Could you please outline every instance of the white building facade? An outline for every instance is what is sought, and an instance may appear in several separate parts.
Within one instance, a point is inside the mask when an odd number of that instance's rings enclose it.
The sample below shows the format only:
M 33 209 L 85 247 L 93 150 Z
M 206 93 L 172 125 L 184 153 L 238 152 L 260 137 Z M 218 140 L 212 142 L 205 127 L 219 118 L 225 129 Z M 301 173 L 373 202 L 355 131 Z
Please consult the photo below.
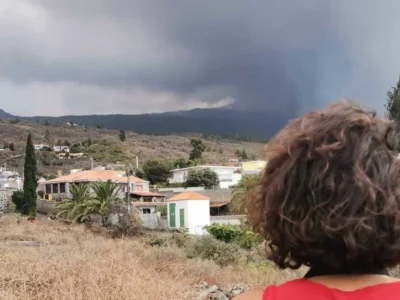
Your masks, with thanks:
M 189 234 L 198 235 L 202 235 L 206 233 L 205 227 L 210 225 L 210 200 L 206 196 L 192 192 L 184 192 L 168 199 L 167 213 L 168 219 L 168 227 L 172 229 L 177 228 L 185 229 Z
M 204 166 L 199 166 L 177 169 L 171 170 L 172 176 L 169 180 L 170 183 L 183 183 L 186 181 L 189 171 L 194 170 L 210 169 L 215 172 L 218 176 L 219 182 L 220 182 L 219 187 L 215 187 L 217 188 L 226 189 L 239 183 L 242 177 L 240 168 L 233 166 L 216 166 L 202 165 Z

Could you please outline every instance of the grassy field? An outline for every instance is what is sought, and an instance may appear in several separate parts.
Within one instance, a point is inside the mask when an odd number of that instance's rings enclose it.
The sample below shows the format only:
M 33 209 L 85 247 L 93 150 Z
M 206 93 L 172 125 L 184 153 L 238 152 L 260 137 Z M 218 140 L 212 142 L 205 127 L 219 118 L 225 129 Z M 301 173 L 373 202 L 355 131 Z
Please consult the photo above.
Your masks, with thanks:
M 24 147 L 27 135 L 31 131 L 34 144 L 45 143 L 45 133 L 48 129 L 54 142 L 67 140 L 72 144 L 82 142 L 89 139 L 96 143 L 87 149 L 92 157 L 100 164 L 107 163 L 123 163 L 127 161 L 133 162 L 137 154 L 141 163 L 149 159 L 172 159 L 183 158 L 187 159 L 191 150 L 190 140 L 194 135 L 183 136 L 173 135 L 162 136 L 146 135 L 139 135 L 132 132 L 126 132 L 126 141 L 121 142 L 118 137 L 118 131 L 113 130 L 77 127 L 73 127 L 66 125 L 57 125 L 45 126 L 40 124 L 23 122 L 11 125 L 9 121 L 0 121 L 0 144 L 14 143 L 16 151 L 0 151 L 0 164 L 6 163 L 11 167 L 22 171 Z M 263 158 L 263 144 L 259 143 L 231 141 L 213 138 L 204 140 L 206 147 L 204 158 L 208 164 L 228 164 L 230 159 L 235 158 L 235 150 L 245 149 L 248 155 Z M 59 169 L 67 171 L 73 168 L 90 166 L 90 160 L 86 158 L 63 161 L 57 161 L 51 156 L 43 158 L 39 157 L 38 162 L 39 172 L 52 173 Z
M 149 239 L 147 235 L 130 238 L 112 238 L 103 233 L 96 233 L 82 225 L 68 225 L 55 221 L 44 220 L 37 224 L 22 220 L 18 221 L 14 216 L 5 215 L 0 220 L 0 299 L 55 299 L 59 300 L 88 299 L 122 300 L 127 299 L 198 299 L 198 294 L 193 287 L 204 280 L 210 284 L 217 284 L 228 288 L 236 284 L 249 284 L 253 287 L 260 287 L 273 283 L 278 283 L 294 277 L 296 273 L 278 271 L 273 268 L 257 268 L 239 264 L 224 267 L 220 267 L 212 261 L 186 258 L 184 249 L 175 246 L 161 247 L 151 247 L 145 241 Z

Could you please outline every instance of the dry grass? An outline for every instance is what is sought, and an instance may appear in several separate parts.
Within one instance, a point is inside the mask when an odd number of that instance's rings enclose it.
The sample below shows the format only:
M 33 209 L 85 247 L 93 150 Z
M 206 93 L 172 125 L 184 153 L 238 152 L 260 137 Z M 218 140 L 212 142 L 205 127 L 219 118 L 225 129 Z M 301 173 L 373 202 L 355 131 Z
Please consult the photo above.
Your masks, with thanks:
M 294 277 L 293 273 L 279 272 L 272 268 L 265 270 L 240 266 L 221 268 L 211 261 L 188 260 L 182 249 L 172 247 L 158 248 L 145 245 L 140 239 L 114 239 L 94 234 L 82 226 L 61 224 L 55 221 L 43 221 L 37 225 L 23 220 L 18 224 L 14 217 L 7 216 L 0 218 L 0 299 L 110 299 L 137 299 L 196 299 L 192 286 L 203 281 L 228 287 L 240 283 L 250 284 L 254 287 L 282 281 Z M 29 246 L 13 242 L 26 240 L 38 242 Z
M 169 159 L 174 160 L 178 158 L 188 158 L 191 149 L 190 142 L 191 136 L 185 136 L 173 135 L 163 136 L 141 135 L 130 132 L 126 132 L 126 142 L 119 141 L 118 135 L 118 131 L 113 130 L 89 128 L 86 130 L 81 127 L 72 127 L 64 125 L 58 125 L 46 126 L 38 124 L 22 122 L 18 124 L 9 124 L 9 122 L 0 120 L 0 128 L 1 138 L 0 143 L 14 143 L 17 150 L 13 152 L 5 151 L 0 153 L 0 163 L 7 162 L 10 167 L 17 168 L 20 172 L 22 169 L 25 143 L 28 132 L 32 133 L 33 143 L 45 143 L 44 137 L 46 129 L 49 130 L 54 140 L 67 140 L 72 143 L 82 142 L 90 137 L 93 140 L 106 140 L 119 146 L 122 150 L 128 160 L 134 161 L 135 156 L 138 155 L 141 162 L 151 159 Z M 206 149 L 204 156 L 208 164 L 228 164 L 229 160 L 235 157 L 235 150 L 244 148 L 249 155 L 254 155 L 258 158 L 262 158 L 264 145 L 260 143 L 240 142 L 233 142 L 221 140 L 205 140 Z M 44 166 L 39 163 L 39 171 L 45 173 L 50 173 L 60 169 L 66 170 L 77 167 L 89 167 L 90 163 L 88 159 L 73 161 L 66 162 L 66 166 Z

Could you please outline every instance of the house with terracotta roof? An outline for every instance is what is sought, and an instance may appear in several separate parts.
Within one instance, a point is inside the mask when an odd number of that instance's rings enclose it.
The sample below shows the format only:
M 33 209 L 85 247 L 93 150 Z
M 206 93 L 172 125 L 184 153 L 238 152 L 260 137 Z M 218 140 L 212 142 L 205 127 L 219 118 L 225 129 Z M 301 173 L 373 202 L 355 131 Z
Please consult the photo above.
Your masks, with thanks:
M 107 170 L 89 170 L 85 171 L 78 171 L 68 175 L 63 176 L 59 174 L 60 176 L 54 179 L 41 182 L 38 189 L 43 189 L 45 193 L 45 198 L 49 200 L 60 198 L 68 197 L 70 196 L 69 189 L 70 184 L 89 184 L 95 182 L 102 181 L 104 182 L 110 180 L 121 185 L 121 197 L 126 197 L 128 190 L 128 177 L 119 175 L 116 172 Z M 151 193 L 149 190 L 149 182 L 134 176 L 130 176 L 129 179 L 131 196 L 133 201 L 140 202 L 165 202 L 165 196 L 155 193 Z
M 173 196 L 167 200 L 168 204 L 167 214 L 168 218 L 168 224 L 169 228 L 179 228 L 186 229 L 190 234 L 201 235 L 205 233 L 204 227 L 210 225 L 210 201 L 209 197 L 203 195 L 192 191 L 186 191 Z

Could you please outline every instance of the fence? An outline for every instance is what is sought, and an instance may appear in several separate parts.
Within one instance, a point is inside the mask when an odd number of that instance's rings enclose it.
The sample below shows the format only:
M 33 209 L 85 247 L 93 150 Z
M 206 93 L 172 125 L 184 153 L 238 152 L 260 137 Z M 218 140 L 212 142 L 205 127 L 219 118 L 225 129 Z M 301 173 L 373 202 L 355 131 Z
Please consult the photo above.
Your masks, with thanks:
M 37 211 L 40 213 L 47 214 L 51 214 L 55 207 L 56 201 L 40 200 L 38 199 L 36 203 L 37 203 Z
M 210 219 L 210 223 L 212 224 L 216 223 L 219 224 L 223 224 L 240 225 L 245 215 L 225 215 L 221 216 L 211 216 Z

